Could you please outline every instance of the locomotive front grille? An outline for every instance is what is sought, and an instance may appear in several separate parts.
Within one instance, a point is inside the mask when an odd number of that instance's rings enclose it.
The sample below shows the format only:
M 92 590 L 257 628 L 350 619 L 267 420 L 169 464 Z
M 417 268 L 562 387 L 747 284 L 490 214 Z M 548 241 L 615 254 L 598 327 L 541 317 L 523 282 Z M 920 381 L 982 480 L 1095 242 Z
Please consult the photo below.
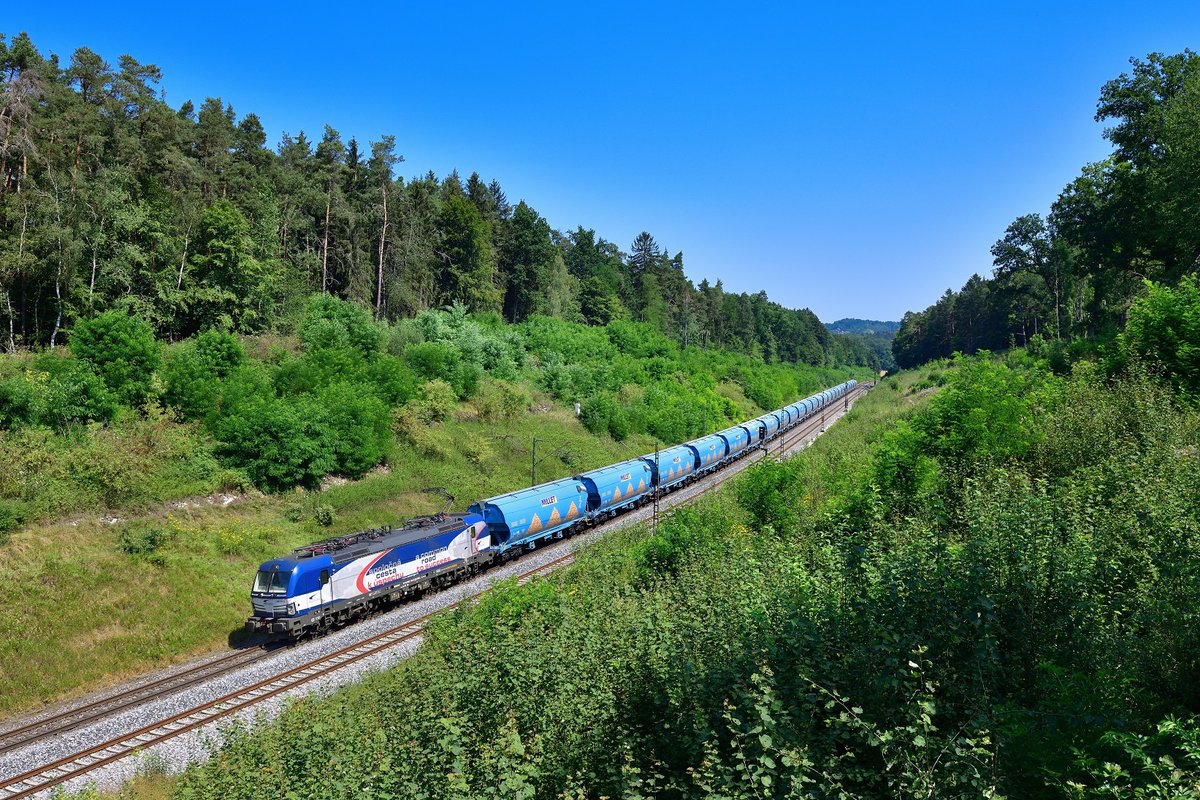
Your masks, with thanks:
M 256 598 L 252 599 L 252 603 L 255 615 L 261 617 L 271 617 L 286 616 L 288 603 L 287 598 Z

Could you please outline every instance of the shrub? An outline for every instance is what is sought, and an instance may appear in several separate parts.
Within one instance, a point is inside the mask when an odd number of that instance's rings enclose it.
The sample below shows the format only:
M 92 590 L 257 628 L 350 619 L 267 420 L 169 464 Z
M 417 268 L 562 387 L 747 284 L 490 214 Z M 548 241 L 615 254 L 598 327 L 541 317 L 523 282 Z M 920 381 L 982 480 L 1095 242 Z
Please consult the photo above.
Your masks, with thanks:
M 126 554 L 161 564 L 165 560 L 161 552 L 174 538 L 172 531 L 154 522 L 140 521 L 131 521 L 123 525 L 119 533 L 118 542 L 119 549 Z
M 331 295 L 315 295 L 309 300 L 300 329 L 300 337 L 306 349 L 310 351 L 328 348 L 349 347 L 369 358 L 379 350 L 383 339 L 383 329 L 372 320 L 371 313 L 366 307 L 354 302 L 342 300 Z
M 779 463 L 772 459 L 765 459 L 747 470 L 736 482 L 736 491 L 739 504 L 748 511 L 759 529 L 769 528 L 780 534 L 791 533 L 797 521 L 797 508 L 796 495 L 800 489 L 796 482 L 794 471 L 790 464 Z
M 275 374 L 274 381 L 280 392 L 285 395 L 309 393 L 338 382 L 357 381 L 364 370 L 364 358 L 358 351 L 348 346 L 339 346 L 310 351 L 300 358 L 292 359 L 281 364 Z
M 32 384 L 24 378 L 14 378 L 0 382 L 0 430 L 10 430 L 32 424 L 37 421 L 38 413 L 37 394 Z
M 85 364 L 67 361 L 68 367 L 51 378 L 47 385 L 42 412 L 43 421 L 58 430 L 64 430 L 73 426 L 95 421 L 108 422 L 114 418 L 118 408 L 116 399 L 106 386 L 104 380 Z
M 517 334 L 512 331 L 503 331 L 496 333 L 489 333 L 484 337 L 481 353 L 482 365 L 493 377 L 506 380 L 514 380 L 519 376 L 520 368 L 524 361 L 525 350 Z
M 299 523 L 303 521 L 306 515 L 306 511 L 304 505 L 300 503 L 292 503 L 285 506 L 284 515 L 287 520 L 294 523 Z
M 524 337 L 526 348 L 544 360 L 556 357 L 568 363 L 608 360 L 616 356 L 616 351 L 604 330 L 551 317 L 534 315 L 520 325 L 519 329 Z
M 497 421 L 514 418 L 524 413 L 529 403 L 529 395 L 522 386 L 504 380 L 484 379 L 480 387 L 476 404 L 483 419 L 489 421 Z
M 333 469 L 341 474 L 357 478 L 382 460 L 391 445 L 390 419 L 387 407 L 374 394 L 370 388 L 362 385 L 341 383 L 330 387 L 319 394 L 318 402 L 323 411 L 323 422 L 329 433 L 328 445 L 332 451 Z
M 364 373 L 364 377 L 370 381 L 379 397 L 392 406 L 402 405 L 416 396 L 419 383 L 416 373 L 399 358 L 392 355 L 385 354 L 379 356 L 369 364 Z
M 162 371 L 164 402 L 177 410 L 184 419 L 200 419 L 213 410 L 218 392 L 218 377 L 206 360 L 197 350 L 195 344 L 189 342 L 181 346 L 168 359 Z
M 216 479 L 218 490 L 222 492 L 244 494 L 252 488 L 253 482 L 241 471 L 230 469 L 225 469 L 218 474 Z
M 0 543 L 6 542 L 12 532 L 21 526 L 26 518 L 26 511 L 24 505 L 18 501 L 0 499 Z
M 239 340 L 231 333 L 211 329 L 198 334 L 195 340 L 195 352 L 200 361 L 208 367 L 212 374 L 222 379 L 246 362 L 246 358 Z
M 407 347 L 404 352 L 405 363 L 415 371 L 419 377 L 426 381 L 449 378 L 456 369 L 459 361 L 459 354 L 453 346 L 442 342 L 425 342 Z
M 678 355 L 678 346 L 651 323 L 641 323 L 622 320 L 614 320 L 605 327 L 609 339 L 622 353 L 639 358 L 647 358 L 657 356 L 672 359 Z
M 453 455 L 452 443 L 444 432 L 433 428 L 418 416 L 419 401 L 414 401 L 392 412 L 393 424 L 396 435 L 419 453 L 427 458 L 445 461 Z
M 320 525 L 324 527 L 329 527 L 333 525 L 336 518 L 334 510 L 330 505 L 322 504 L 315 509 L 313 519 Z
M 616 441 L 623 441 L 631 431 L 631 421 L 628 413 L 617 401 L 615 396 L 610 392 L 604 391 L 590 397 L 581 403 L 580 421 L 588 431 L 596 435 L 607 433 Z
M 452 381 L 457 397 L 464 400 L 468 399 L 477 393 L 480 380 L 483 376 L 483 370 L 479 365 L 464 360 L 459 363 L 452 376 Z
M 116 310 L 112 310 L 76 325 L 70 337 L 70 344 L 73 355 L 91 365 L 107 386 L 121 401 L 133 406 L 140 406 L 150 394 L 153 376 L 161 361 L 159 348 L 149 324 L 143 320 Z
M 1122 339 L 1126 350 L 1159 365 L 1171 381 L 1180 388 L 1192 392 L 1200 392 L 1200 276 L 1188 275 L 1174 288 L 1147 283 L 1147 295 L 1135 301 L 1129 311 L 1129 320 Z
M 221 453 L 236 466 L 242 467 L 257 486 L 268 491 L 281 491 L 299 484 L 313 486 L 326 474 L 333 471 L 337 465 L 330 429 L 326 423 L 319 403 L 308 398 L 298 398 L 288 401 L 259 395 L 247 399 L 216 423 L 216 434 L 221 443 Z
M 425 342 L 425 338 L 420 325 L 416 319 L 404 319 L 397 322 L 389 331 L 387 336 L 386 351 L 393 356 L 401 356 L 409 345 Z
M 601 435 L 608 431 L 609 420 L 616 408 L 616 402 L 611 393 L 603 392 L 587 398 L 581 403 L 580 420 L 585 429 L 596 435 Z
M 451 416 L 456 405 L 456 396 L 452 387 L 443 380 L 432 380 L 423 385 L 419 391 L 419 398 L 414 405 L 414 410 L 419 420 L 427 424 L 445 421 Z

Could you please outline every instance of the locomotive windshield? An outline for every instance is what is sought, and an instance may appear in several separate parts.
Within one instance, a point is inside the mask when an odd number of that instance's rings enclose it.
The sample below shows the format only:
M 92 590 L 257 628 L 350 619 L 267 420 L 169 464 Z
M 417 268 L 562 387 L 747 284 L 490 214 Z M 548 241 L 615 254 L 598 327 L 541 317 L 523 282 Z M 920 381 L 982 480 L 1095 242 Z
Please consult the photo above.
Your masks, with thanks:
M 264 570 L 258 572 L 255 580 L 253 591 L 257 593 L 286 594 L 288 581 L 290 573 L 275 571 L 268 571 Z

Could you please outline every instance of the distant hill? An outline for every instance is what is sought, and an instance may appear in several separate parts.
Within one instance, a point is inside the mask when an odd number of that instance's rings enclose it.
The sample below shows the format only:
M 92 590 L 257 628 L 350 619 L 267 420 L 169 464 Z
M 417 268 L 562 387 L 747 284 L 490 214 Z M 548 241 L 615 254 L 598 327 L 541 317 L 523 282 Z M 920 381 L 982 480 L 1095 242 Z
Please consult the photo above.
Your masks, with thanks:
M 845 318 L 825 325 L 831 332 L 860 342 L 874 352 L 879 360 L 881 368 L 893 372 L 896 366 L 891 347 L 892 341 L 900 327 L 900 322 L 868 320 L 849 318 Z
M 883 336 L 889 338 L 893 337 L 900 327 L 900 322 L 868 320 L 849 318 L 845 318 L 831 323 L 826 323 L 826 327 L 833 332 L 840 333 Z

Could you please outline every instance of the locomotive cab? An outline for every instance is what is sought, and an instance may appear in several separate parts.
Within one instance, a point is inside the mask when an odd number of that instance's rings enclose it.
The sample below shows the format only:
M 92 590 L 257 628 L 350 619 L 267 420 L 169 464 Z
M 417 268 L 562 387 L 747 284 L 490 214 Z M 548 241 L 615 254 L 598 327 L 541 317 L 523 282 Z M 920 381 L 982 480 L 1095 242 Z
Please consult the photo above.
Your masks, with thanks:
M 293 633 L 303 625 L 303 617 L 329 601 L 332 560 L 327 556 L 299 559 L 292 558 L 276 559 L 263 563 L 258 570 L 251 591 L 253 615 L 246 625 L 253 630 L 261 630 L 271 633 Z

